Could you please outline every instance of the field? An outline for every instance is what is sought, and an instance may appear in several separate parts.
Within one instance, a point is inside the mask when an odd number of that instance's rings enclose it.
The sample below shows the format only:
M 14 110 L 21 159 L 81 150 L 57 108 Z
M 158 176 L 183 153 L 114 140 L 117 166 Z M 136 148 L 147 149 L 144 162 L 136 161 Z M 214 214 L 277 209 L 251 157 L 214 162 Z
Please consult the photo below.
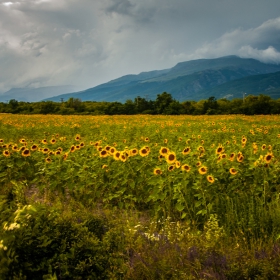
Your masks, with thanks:
M 280 232 L 280 116 L 164 116 L 137 115 L 133 116 L 82 116 L 22 115 L 0 114 L 0 210 L 0 279 L 280 279 L 280 246 L 279 242 Z

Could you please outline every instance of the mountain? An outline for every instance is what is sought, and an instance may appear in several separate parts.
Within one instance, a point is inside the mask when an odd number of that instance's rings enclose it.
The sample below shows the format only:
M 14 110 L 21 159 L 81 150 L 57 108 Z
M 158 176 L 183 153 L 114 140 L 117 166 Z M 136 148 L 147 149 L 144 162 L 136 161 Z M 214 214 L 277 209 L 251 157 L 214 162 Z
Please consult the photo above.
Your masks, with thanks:
M 207 91 L 231 81 L 237 80 L 242 78 L 256 75 L 272 73 L 280 71 L 280 65 L 263 63 L 254 59 L 246 59 L 235 56 L 228 56 L 214 59 L 201 59 L 182 62 L 169 69 L 139 73 L 138 75 L 127 75 L 92 88 L 78 92 L 69 93 L 46 99 L 48 100 L 59 101 L 62 97 L 65 101 L 71 97 L 80 99 L 84 101 L 115 101 L 124 102 L 128 99 L 133 99 L 138 96 L 150 99 L 155 99 L 157 95 L 165 91 L 172 94 L 174 98 L 180 101 L 189 100 L 198 100 L 208 98 Z
M 72 91 L 78 90 L 78 87 L 69 85 L 65 85 L 67 86 L 51 86 L 47 87 L 31 88 L 13 88 L 8 91 L 4 93 L 0 94 L 0 101 L 2 102 L 6 102 L 12 99 L 14 99 L 18 101 L 33 102 L 39 101 L 43 99 L 62 94 Z
M 199 93 L 198 97 L 205 99 L 205 96 L 214 96 L 218 99 L 223 98 L 231 99 L 236 98 L 242 98 L 245 92 L 247 96 L 250 94 L 256 95 L 259 94 L 263 94 L 268 95 L 275 99 L 280 98 L 280 71 L 278 72 L 251 76 L 228 82 L 224 84 L 214 87 L 208 90 L 204 90 Z

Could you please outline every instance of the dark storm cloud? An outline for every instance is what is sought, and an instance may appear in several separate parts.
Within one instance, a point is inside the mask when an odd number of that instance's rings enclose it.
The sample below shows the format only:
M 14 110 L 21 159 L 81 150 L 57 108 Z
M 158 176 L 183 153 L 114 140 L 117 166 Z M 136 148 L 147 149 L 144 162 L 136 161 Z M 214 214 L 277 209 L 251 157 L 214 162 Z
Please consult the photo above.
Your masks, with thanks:
M 6 1 L 0 0 L 0 92 L 7 90 L 12 87 L 60 85 L 65 84 L 76 84 L 85 88 L 109 81 L 122 75 L 172 67 L 179 62 L 191 59 L 217 57 L 230 54 L 235 54 L 245 57 L 252 57 L 264 61 L 276 63 L 280 62 L 280 34 L 279 30 L 280 22 L 279 14 L 280 6 L 280 0 L 173 0 L 94 0 L 16 0 Z

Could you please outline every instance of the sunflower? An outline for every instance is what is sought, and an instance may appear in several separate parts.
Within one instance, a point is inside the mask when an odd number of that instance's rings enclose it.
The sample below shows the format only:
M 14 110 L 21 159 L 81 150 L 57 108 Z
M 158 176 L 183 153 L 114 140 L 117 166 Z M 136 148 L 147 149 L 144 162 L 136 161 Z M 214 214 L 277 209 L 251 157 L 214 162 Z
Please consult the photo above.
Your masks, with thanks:
M 99 152 L 103 150 L 102 146 L 96 146 L 97 151 L 99 151 Z
M 187 155 L 191 152 L 191 148 L 189 147 L 188 147 L 184 148 L 184 150 L 182 152 L 183 155 Z
M 153 172 L 154 175 L 161 175 L 162 173 L 161 169 L 159 168 L 155 168 Z
M 104 158 L 108 156 L 108 152 L 104 149 L 105 150 L 100 151 L 99 156 L 100 154 L 100 157 Z
M 188 164 L 185 164 L 181 166 L 181 170 L 184 171 L 189 172 L 191 168 L 190 167 Z
M 145 137 L 144 141 L 147 142 L 149 142 L 150 141 L 148 137 Z
M 180 143 L 182 141 L 182 137 L 179 137 L 178 140 Z
M 115 160 L 120 160 L 120 158 L 121 152 L 117 151 L 115 151 L 115 154 L 114 152 L 113 156 Z
M 18 151 L 18 147 L 16 143 L 14 146 L 13 144 L 12 150 L 14 151 Z
M 198 169 L 200 170 L 198 170 L 201 175 L 202 175 L 206 174 L 208 169 L 206 168 L 208 167 L 203 166 Z
M 173 171 L 175 169 L 175 165 L 172 165 L 168 166 L 168 171 Z
M 80 150 L 81 146 L 80 148 L 80 145 L 76 145 L 75 148 L 75 150 Z
M 237 161 L 240 162 L 242 162 L 244 160 L 244 156 L 241 154 L 240 153 L 237 157 Z
M 223 146 L 219 146 L 216 150 L 216 154 L 220 154 L 224 152 L 224 150 Z
M 270 163 L 273 157 L 272 153 L 268 153 L 268 154 L 264 156 L 264 159 L 266 163 Z
M 166 162 L 169 164 L 174 164 L 176 161 L 176 154 L 173 152 L 168 153 L 165 157 L 166 158 Z
M 22 151 L 22 156 L 26 157 L 30 156 L 30 150 L 28 149 L 26 149 Z
M 57 151 L 58 151 L 62 152 L 63 150 L 63 148 L 59 147 L 58 146 Z
M 54 154 L 57 155 L 61 155 L 61 151 L 59 150 L 57 150 L 57 152 L 56 150 Z
M 104 164 L 103 166 L 102 164 L 102 169 L 107 169 L 108 167 L 108 165 Z
M 168 139 L 164 139 L 164 143 L 167 144 L 168 143 Z
M 51 163 L 51 161 L 52 161 L 50 157 L 46 157 L 48 158 L 45 158 L 46 163 Z
M 168 154 L 169 153 L 169 149 L 166 147 L 161 147 L 159 152 L 160 154 L 160 155 L 164 156 Z
M 235 157 L 235 153 L 231 153 L 229 159 L 231 161 L 233 161 Z
M 268 147 L 267 147 L 269 151 L 272 151 L 272 145 L 268 145 Z
M 140 149 L 139 152 L 140 156 L 144 157 L 148 155 L 149 154 L 149 150 L 145 147 L 144 147 Z
M 230 170 L 229 168 L 230 174 L 235 175 L 239 172 L 234 168 L 230 168 Z
M 63 156 L 63 160 L 66 160 L 68 157 L 68 153 L 66 152 Z
M 175 163 L 176 167 L 176 168 L 180 168 L 181 166 L 180 160 L 179 162 L 177 159 Z
M 138 154 L 138 149 L 134 148 L 130 150 L 129 153 L 130 156 L 134 156 Z
M 81 148 L 85 147 L 85 146 L 84 142 L 82 142 L 79 144 Z
M 56 139 L 52 138 L 50 141 L 51 144 L 55 144 L 56 143 Z
M 262 150 L 265 150 L 266 148 L 266 144 L 263 144 L 262 146 Z
M 208 175 L 207 178 L 208 182 L 213 183 L 214 183 L 215 180 L 213 176 L 212 175 Z
M 5 150 L 4 149 L 3 154 L 5 157 L 9 157 L 10 155 L 10 154 L 9 150 Z
M 70 149 L 70 152 L 74 152 L 76 149 L 75 145 L 72 145 Z
M 54 155 L 54 152 L 53 151 L 49 151 L 48 154 L 48 156 L 50 156 Z
M 202 164 L 199 160 L 196 164 L 197 167 L 200 167 Z
M 2 139 L 0 139 L 0 143 L 3 143 L 5 141 Z
M 247 140 L 248 139 L 244 136 L 242 136 L 242 141 L 241 139 L 242 144 L 246 144 Z
M 76 142 L 77 141 L 80 141 L 81 139 L 81 137 L 78 133 L 75 137 Z
M 22 151 L 26 149 L 26 147 L 25 146 L 21 146 L 18 150 L 18 151 Z
M 35 144 L 34 143 L 31 147 L 31 151 L 34 151 L 38 149 L 38 146 Z
M 43 144 L 47 144 L 47 140 L 45 139 L 44 139 L 40 142 Z
M 112 146 L 107 145 L 107 147 L 106 145 L 104 149 L 108 152 L 110 151 L 111 147 Z
M 120 153 L 119 159 L 123 162 L 124 162 L 128 159 L 127 155 L 124 151 Z
M 21 139 L 18 141 L 22 144 L 26 142 L 26 140 L 22 138 L 23 139 Z

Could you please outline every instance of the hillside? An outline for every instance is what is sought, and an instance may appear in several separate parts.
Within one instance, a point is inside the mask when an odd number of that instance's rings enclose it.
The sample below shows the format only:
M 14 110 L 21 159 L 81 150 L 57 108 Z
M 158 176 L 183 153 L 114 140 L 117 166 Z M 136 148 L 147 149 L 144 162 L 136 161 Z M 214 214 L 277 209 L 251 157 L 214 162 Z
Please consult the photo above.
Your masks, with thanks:
M 221 85 L 225 85 L 224 91 L 228 82 L 255 75 L 265 74 L 280 71 L 280 65 L 272 64 L 266 64 L 253 59 L 246 59 L 235 56 L 227 56 L 214 59 L 201 59 L 183 62 L 179 63 L 170 69 L 156 71 L 144 72 L 137 75 L 127 75 L 111 81 L 89 89 L 48 98 L 48 100 L 59 101 L 63 97 L 65 101 L 71 97 L 78 98 L 84 101 L 115 101 L 124 102 L 129 99 L 133 99 L 138 96 L 149 99 L 155 99 L 158 94 L 165 91 L 171 93 L 174 98 L 180 101 L 189 100 L 196 100 L 208 98 L 209 94 L 209 90 L 213 89 Z

